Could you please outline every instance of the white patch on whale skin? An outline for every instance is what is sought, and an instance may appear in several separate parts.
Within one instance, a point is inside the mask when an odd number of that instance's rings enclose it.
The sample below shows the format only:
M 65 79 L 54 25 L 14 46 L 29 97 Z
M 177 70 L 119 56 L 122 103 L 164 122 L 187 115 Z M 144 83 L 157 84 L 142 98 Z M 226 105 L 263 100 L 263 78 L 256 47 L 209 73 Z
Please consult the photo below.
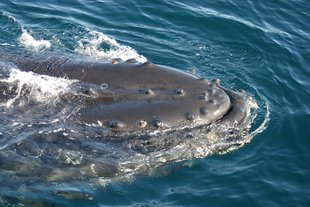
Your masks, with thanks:
M 118 59 L 119 58 L 123 60 L 124 61 L 130 59 L 135 59 L 139 62 L 143 63 L 147 61 L 147 59 L 143 56 L 138 54 L 137 51 L 130 47 L 119 43 L 114 39 L 107 36 L 100 32 L 92 31 L 90 31 L 85 37 L 81 38 L 78 42 L 78 47 L 74 50 L 77 52 L 82 54 L 87 55 L 93 58 L 98 59 L 106 60 L 110 62 L 114 59 Z M 106 44 L 109 48 L 107 49 L 101 48 L 101 44 Z
M 18 40 L 24 47 L 35 50 L 48 49 L 52 46 L 51 45 L 50 41 L 46 40 L 37 40 L 32 36 L 27 31 L 23 29 L 22 32 L 22 33 Z

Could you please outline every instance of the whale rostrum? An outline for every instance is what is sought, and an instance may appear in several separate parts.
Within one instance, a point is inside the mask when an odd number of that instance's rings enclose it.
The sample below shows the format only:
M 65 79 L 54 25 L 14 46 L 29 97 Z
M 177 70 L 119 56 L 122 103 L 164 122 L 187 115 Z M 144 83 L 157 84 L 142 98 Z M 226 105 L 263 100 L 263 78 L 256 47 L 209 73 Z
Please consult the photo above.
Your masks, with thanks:
M 132 59 L 123 62 L 113 61 L 111 63 L 89 60 L 80 60 L 72 58 L 56 57 L 39 57 L 21 56 L 16 55 L 5 59 L 15 64 L 21 71 L 31 71 L 39 74 L 78 80 L 81 82 L 101 87 L 102 90 L 93 93 L 82 108 L 78 113 L 78 119 L 85 124 L 99 124 L 113 132 L 123 132 L 164 130 L 184 128 L 190 126 L 208 125 L 216 121 L 222 120 L 228 123 L 236 124 L 241 123 L 246 116 L 247 108 L 245 101 L 245 97 L 241 94 L 222 87 L 219 80 L 215 79 L 211 81 L 180 70 L 148 62 L 144 63 L 139 63 Z M 0 84 L 0 90 L 10 90 L 5 86 Z M 85 94 L 91 93 L 91 86 L 89 91 L 85 90 Z

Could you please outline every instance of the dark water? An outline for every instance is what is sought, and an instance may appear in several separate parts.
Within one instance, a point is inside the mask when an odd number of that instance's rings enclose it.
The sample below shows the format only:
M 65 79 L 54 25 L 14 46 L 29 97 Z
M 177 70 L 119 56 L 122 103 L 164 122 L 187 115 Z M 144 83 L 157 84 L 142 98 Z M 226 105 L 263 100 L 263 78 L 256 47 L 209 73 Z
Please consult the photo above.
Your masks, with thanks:
M 224 86 L 238 90 L 243 89 L 255 99 L 261 109 L 258 114 L 258 120 L 252 125 L 260 125 L 268 110 L 262 108 L 269 105 L 270 115 L 267 128 L 261 133 L 255 136 L 250 143 L 237 150 L 220 155 L 216 153 L 201 159 L 190 159 L 179 163 L 173 162 L 159 169 L 146 174 L 142 173 L 127 179 L 115 180 L 104 185 L 89 185 L 89 180 L 69 183 L 64 183 L 53 180 L 35 186 L 36 180 L 29 175 L 29 179 L 13 174 L 8 169 L 0 170 L 0 205 L 51 206 L 55 205 L 76 206 L 310 206 L 310 126 L 310 60 L 310 14 L 310 4 L 307 0 L 285 1 L 274 0 L 268 1 L 186 1 L 180 0 L 174 1 L 156 0 L 151 2 L 135 0 L 125 1 L 94 0 L 62 1 L 58 0 L 52 1 L 36 0 L 32 1 L 0 0 L 0 45 L 3 50 L 28 50 L 38 53 L 45 51 L 66 54 L 79 54 L 107 60 L 120 56 L 125 58 L 138 57 L 143 61 L 144 57 L 153 62 L 178 68 L 185 70 L 195 68 L 198 74 L 210 78 L 220 78 Z M 57 113 L 47 117 L 37 111 L 43 108 L 23 110 L 21 114 L 1 106 L 0 153 L 11 153 L 12 160 L 20 160 L 19 172 L 28 171 L 25 158 L 38 156 L 39 148 L 55 150 L 55 142 L 30 142 L 32 150 L 23 151 L 23 147 L 27 148 L 27 140 L 35 140 L 34 136 L 40 134 L 59 134 L 59 145 L 68 144 L 66 150 L 77 153 L 66 158 L 75 158 L 71 163 L 78 162 L 80 155 L 78 150 L 72 151 L 73 141 L 66 141 L 72 134 L 74 139 L 88 135 L 87 132 L 73 133 L 76 126 L 66 125 L 57 119 L 67 114 L 72 109 L 60 110 L 64 106 L 56 104 L 54 109 Z M 49 80 L 42 85 L 56 81 L 57 87 L 50 86 L 58 96 L 67 86 L 67 81 Z M 16 74 L 15 79 L 38 80 L 31 76 L 25 78 L 25 74 Z M 82 146 L 96 148 L 91 140 Z M 40 166 L 51 165 L 55 167 L 55 163 L 41 163 Z M 56 99 L 52 93 L 43 98 Z M 109 149 L 105 147 L 106 153 L 116 153 Z M 48 124 L 43 124 L 41 120 L 47 120 Z M 49 169 L 40 173 L 48 174 Z M 54 161 L 47 156 L 46 161 Z M 53 152 L 45 152 L 52 156 Z M 98 153 L 97 160 L 102 154 Z M 56 192 L 51 196 L 50 191 Z

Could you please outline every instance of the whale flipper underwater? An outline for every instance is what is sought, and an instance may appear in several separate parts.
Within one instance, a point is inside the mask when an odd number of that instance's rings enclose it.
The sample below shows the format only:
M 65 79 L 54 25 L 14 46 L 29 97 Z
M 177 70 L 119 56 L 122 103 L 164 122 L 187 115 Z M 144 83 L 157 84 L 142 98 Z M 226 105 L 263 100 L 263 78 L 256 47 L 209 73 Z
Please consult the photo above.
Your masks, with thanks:
M 108 129 L 111 133 L 134 132 L 147 132 L 176 130 L 185 128 L 211 124 L 215 122 L 232 126 L 238 126 L 245 118 L 248 112 L 245 95 L 220 87 L 220 81 L 217 79 L 211 81 L 183 71 L 168 67 L 154 64 L 149 62 L 143 63 L 139 63 L 132 59 L 122 62 L 104 63 L 97 61 L 83 60 L 79 60 L 61 57 L 33 57 L 25 55 L 2 55 L 2 59 L 10 62 L 16 65 L 21 71 L 31 71 L 38 74 L 71 79 L 75 79 L 88 84 L 105 87 L 98 94 L 91 89 L 83 91 L 86 95 L 92 93 L 92 98 L 86 102 L 84 107 L 79 112 L 78 118 L 82 122 L 88 124 L 99 124 Z M 6 86 L 1 85 L 1 100 L 5 95 Z

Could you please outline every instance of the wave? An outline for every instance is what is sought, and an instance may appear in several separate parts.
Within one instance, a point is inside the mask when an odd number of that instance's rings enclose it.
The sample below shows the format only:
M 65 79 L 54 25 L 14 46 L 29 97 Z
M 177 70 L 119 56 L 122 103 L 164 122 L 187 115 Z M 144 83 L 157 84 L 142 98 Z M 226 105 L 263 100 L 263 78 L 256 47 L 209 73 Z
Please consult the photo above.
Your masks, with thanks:
M 90 31 L 87 33 L 76 42 L 75 52 L 84 55 L 94 58 L 110 62 L 115 59 L 119 59 L 123 61 L 130 59 L 135 59 L 139 62 L 143 63 L 148 60 L 142 55 L 138 54 L 136 50 L 128 46 L 118 43 L 115 39 L 111 38 L 104 34 L 100 32 L 94 31 Z M 36 39 L 31 33 L 24 29 L 22 29 L 22 33 L 18 39 L 19 43 L 26 48 L 36 51 L 46 50 L 51 48 L 52 44 L 52 40 L 40 39 Z
M 9 77 L 5 79 L 0 80 L 1 83 L 9 85 L 8 87 L 14 88 L 14 94 L 13 98 L 9 99 L 5 104 L 7 108 L 13 107 L 18 101 L 19 105 L 27 104 L 30 101 L 35 101 L 41 103 L 47 103 L 55 102 L 60 97 L 70 91 L 70 85 L 75 82 L 78 82 L 75 80 L 70 80 L 63 78 L 57 78 L 49 76 L 44 75 L 40 75 L 32 72 L 26 72 L 13 68 L 10 71 Z M 25 100 L 23 99 L 27 98 L 27 103 L 20 102 L 21 100 Z
M 114 59 L 120 59 L 124 61 L 130 59 L 135 59 L 140 62 L 145 62 L 148 60 L 142 55 L 138 54 L 136 50 L 128 46 L 118 43 L 115 39 L 111 38 L 104 34 L 100 32 L 94 31 L 89 31 L 87 35 L 78 40 L 78 47 L 74 50 L 77 52 L 94 58 L 99 59 L 110 61 Z
M 23 28 L 21 36 L 18 39 L 18 40 L 24 47 L 38 51 L 44 49 L 49 49 L 51 46 L 51 42 L 48 40 L 44 40 L 36 39 L 28 32 L 24 29 Z
M 80 25 L 73 25 L 66 23 L 60 23 L 58 30 L 45 30 L 40 28 L 32 27 L 23 24 L 13 16 L 2 13 L 1 14 L 9 26 L 5 31 L 9 33 L 16 33 L 16 39 L 15 43 L 11 42 L 0 42 L 0 45 L 4 47 L 9 47 L 14 50 L 18 46 L 36 52 L 40 52 L 46 50 L 67 51 L 93 58 L 109 62 L 115 59 L 119 59 L 125 61 L 129 59 L 136 59 L 137 61 L 142 63 L 147 61 L 147 58 L 140 54 L 133 48 L 123 44 L 101 32 L 90 29 Z M 67 33 L 68 28 L 64 31 L 62 31 L 62 26 L 65 25 L 73 28 L 70 34 Z M 0 39 L 0 41 L 8 41 L 5 39 Z M 62 35 L 69 35 L 67 37 Z M 71 39 L 69 36 L 70 36 L 74 37 Z

